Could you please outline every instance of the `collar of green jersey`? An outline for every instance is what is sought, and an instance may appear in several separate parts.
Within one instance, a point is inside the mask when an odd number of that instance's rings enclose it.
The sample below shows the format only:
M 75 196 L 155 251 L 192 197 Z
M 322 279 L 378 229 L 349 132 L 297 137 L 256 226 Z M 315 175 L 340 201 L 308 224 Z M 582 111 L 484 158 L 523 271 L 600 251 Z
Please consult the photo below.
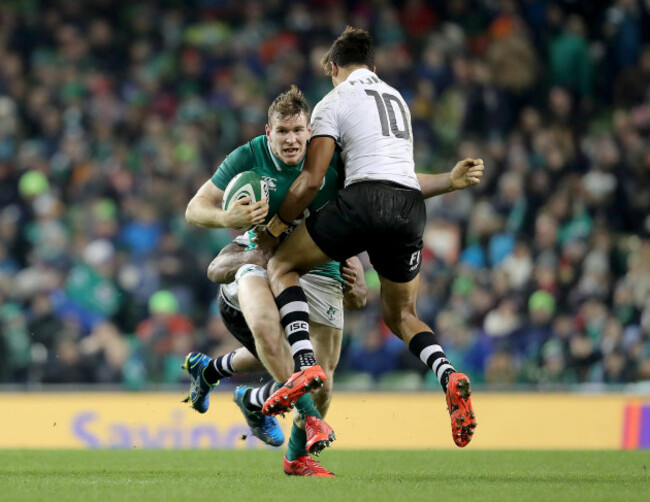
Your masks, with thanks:
M 276 156 L 272 151 L 270 143 L 267 138 L 267 147 L 270 154 L 272 160 L 275 166 L 278 171 L 290 169 L 296 169 L 301 170 L 303 166 L 305 158 L 303 158 L 299 164 L 292 166 L 287 165 Z

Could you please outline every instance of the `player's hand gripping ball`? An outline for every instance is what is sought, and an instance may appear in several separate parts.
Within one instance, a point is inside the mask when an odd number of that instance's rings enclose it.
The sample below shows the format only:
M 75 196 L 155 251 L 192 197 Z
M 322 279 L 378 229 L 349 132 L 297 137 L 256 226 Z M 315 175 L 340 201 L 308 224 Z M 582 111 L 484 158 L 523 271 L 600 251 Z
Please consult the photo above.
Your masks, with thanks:
M 268 186 L 264 179 L 257 173 L 253 171 L 245 171 L 232 178 L 225 189 L 222 203 L 222 207 L 225 211 L 229 210 L 244 198 L 251 199 L 245 205 L 253 205 L 261 201 L 268 201 L 269 197 L 269 193 Z M 239 231 L 247 231 L 257 225 L 254 223 L 247 225 L 234 228 Z

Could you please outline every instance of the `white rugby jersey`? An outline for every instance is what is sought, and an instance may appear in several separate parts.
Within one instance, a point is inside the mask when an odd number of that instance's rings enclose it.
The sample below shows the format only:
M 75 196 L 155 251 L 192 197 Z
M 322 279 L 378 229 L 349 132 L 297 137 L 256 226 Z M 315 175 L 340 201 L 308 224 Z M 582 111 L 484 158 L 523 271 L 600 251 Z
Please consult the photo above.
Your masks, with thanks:
M 332 137 L 340 148 L 345 170 L 345 186 L 361 181 L 374 180 L 387 180 L 409 187 L 420 189 L 415 172 L 413 156 L 413 140 L 410 110 L 398 91 L 378 78 L 376 74 L 368 69 L 359 69 L 352 72 L 345 81 L 339 84 L 316 105 L 312 114 L 312 125 L 313 137 L 322 136 Z

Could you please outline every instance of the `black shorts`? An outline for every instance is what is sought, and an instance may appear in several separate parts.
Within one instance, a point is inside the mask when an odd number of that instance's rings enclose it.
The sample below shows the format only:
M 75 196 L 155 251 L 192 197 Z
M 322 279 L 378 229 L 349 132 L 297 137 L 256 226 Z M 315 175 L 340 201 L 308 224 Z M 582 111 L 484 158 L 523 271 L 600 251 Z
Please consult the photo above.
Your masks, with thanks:
M 395 282 L 408 282 L 418 274 L 421 263 L 422 237 L 426 221 L 426 212 L 422 193 L 418 190 L 385 181 L 366 181 L 353 184 L 338 192 L 337 196 L 320 210 L 310 215 L 306 223 L 309 234 L 321 250 L 333 260 L 341 261 L 367 250 L 371 262 L 379 275 Z
M 218 307 L 225 325 L 232 335 L 259 360 L 255 345 L 254 337 L 245 320 L 243 313 L 233 307 L 225 301 L 222 294 L 219 294 L 218 299 Z

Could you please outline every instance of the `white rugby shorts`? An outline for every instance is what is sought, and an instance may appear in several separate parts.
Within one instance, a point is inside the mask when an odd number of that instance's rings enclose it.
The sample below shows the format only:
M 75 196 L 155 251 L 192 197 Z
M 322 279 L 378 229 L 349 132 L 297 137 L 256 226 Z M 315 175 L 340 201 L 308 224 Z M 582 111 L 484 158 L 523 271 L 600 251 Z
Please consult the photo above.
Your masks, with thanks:
M 344 321 L 343 308 L 343 293 L 342 284 L 337 280 L 317 274 L 309 273 L 299 277 L 300 284 L 306 295 L 310 311 L 310 321 L 342 330 Z M 247 264 L 240 267 L 233 282 L 221 286 L 221 293 L 227 303 L 234 308 L 241 310 L 237 294 L 239 282 L 249 276 L 256 276 L 268 279 L 267 271 L 263 267 L 253 264 Z

